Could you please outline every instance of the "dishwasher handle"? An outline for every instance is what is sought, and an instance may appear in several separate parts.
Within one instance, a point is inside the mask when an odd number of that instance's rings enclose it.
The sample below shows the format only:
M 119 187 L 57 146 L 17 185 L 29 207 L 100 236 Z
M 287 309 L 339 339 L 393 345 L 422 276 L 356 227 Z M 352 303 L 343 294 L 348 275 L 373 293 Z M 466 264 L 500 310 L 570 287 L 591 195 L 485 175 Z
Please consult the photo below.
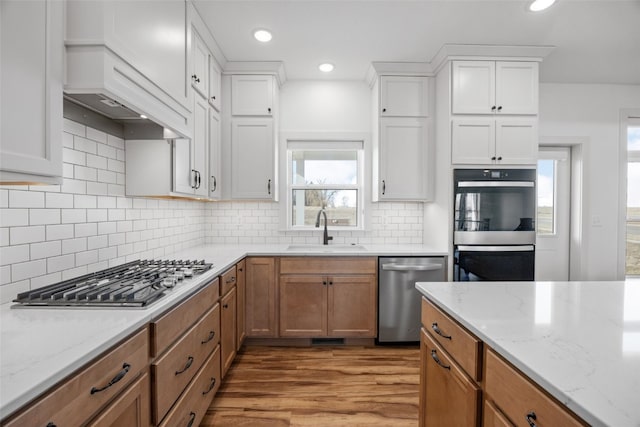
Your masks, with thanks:
M 442 269 L 444 267 L 440 264 L 406 264 L 390 263 L 382 264 L 382 270 L 393 271 L 430 271 Z

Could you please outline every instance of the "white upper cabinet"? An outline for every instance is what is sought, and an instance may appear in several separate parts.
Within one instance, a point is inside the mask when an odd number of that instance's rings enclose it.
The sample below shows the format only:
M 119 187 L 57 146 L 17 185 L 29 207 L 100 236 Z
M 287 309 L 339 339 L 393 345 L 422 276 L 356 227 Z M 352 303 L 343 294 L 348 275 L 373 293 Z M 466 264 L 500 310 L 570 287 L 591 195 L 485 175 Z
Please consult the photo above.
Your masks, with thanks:
M 382 118 L 380 122 L 379 169 L 379 200 L 416 200 L 423 201 L 429 198 L 428 186 L 429 152 L 429 137 L 428 120 L 424 118 Z
M 1 0 L 0 8 L 0 183 L 60 183 L 62 172 L 62 93 L 64 45 L 63 40 L 64 2 L 39 0 L 35 1 Z
M 209 168 L 208 172 L 209 182 L 209 198 L 217 200 L 221 198 L 222 191 L 221 180 L 221 129 L 220 116 L 214 109 L 210 108 L 209 111 Z
M 209 133 L 208 126 L 209 116 L 208 112 L 210 108 L 206 99 L 194 94 L 193 124 L 194 128 L 193 133 L 193 155 L 192 160 L 194 175 L 194 194 L 200 197 L 208 197 L 208 193 L 209 179 L 208 180 Z
M 413 117 L 425 117 L 429 116 L 428 102 L 429 96 L 429 81 L 427 77 L 395 76 L 382 76 L 380 79 L 380 116 Z
M 235 116 L 273 116 L 274 112 L 274 77 L 270 75 L 233 75 L 231 87 L 231 114 Z
M 209 54 L 209 102 L 219 113 L 221 110 L 221 72 L 213 56 Z
M 452 114 L 495 114 L 538 115 L 538 62 L 502 61 L 453 61 L 452 72 Z
M 209 91 L 209 60 L 210 54 L 208 49 L 204 42 L 195 29 L 192 28 L 192 53 L 191 86 L 203 97 L 208 97 Z
M 537 163 L 537 120 L 533 118 L 514 118 L 508 117 L 496 119 L 487 117 L 457 117 L 452 122 L 452 164 L 476 164 L 480 165 L 491 164 L 529 165 Z
M 269 119 L 247 118 L 234 118 L 231 127 L 231 156 L 232 162 L 231 195 L 232 199 L 265 199 L 270 200 L 275 198 L 275 173 L 274 169 L 275 155 L 273 121 Z

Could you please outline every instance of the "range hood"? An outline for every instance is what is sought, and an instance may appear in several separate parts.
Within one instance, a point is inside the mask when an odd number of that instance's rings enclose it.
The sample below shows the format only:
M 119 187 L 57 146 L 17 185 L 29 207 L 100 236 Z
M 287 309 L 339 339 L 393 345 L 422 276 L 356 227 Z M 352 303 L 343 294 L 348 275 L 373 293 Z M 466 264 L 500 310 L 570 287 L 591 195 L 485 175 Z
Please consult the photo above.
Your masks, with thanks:
M 103 94 L 72 94 L 66 93 L 63 98 L 80 105 L 113 120 L 142 119 L 146 118 L 121 103 L 110 98 Z

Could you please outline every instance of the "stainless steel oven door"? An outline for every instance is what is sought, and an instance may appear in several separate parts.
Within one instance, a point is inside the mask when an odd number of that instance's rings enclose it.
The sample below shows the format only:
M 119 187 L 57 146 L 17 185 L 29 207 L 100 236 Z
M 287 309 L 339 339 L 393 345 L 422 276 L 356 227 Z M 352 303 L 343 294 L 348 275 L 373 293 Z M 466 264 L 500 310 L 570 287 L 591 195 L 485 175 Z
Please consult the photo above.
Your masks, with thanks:
M 535 251 L 535 245 L 503 245 L 489 246 L 459 245 L 454 247 L 454 281 L 534 281 Z

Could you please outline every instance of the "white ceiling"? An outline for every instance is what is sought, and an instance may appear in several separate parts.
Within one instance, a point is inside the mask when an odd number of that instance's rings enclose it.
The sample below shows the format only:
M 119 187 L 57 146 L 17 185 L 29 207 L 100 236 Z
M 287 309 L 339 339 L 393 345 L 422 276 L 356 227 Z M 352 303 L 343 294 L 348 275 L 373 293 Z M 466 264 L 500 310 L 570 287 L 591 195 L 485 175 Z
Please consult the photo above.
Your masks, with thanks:
M 193 0 L 196 6 L 228 61 L 283 61 L 287 79 L 334 79 L 363 80 L 372 61 L 403 62 L 430 62 L 443 44 L 483 44 L 556 46 L 542 64 L 540 78 L 544 82 L 640 84 L 640 0 L 560 0 L 548 10 L 537 14 L 526 11 L 527 2 L 520 0 L 385 0 L 252 0 Z M 252 34 L 255 28 L 267 28 L 273 32 L 274 38 L 269 44 L 262 44 L 253 39 Z M 335 63 L 336 69 L 329 75 L 319 72 L 316 66 L 325 61 Z

